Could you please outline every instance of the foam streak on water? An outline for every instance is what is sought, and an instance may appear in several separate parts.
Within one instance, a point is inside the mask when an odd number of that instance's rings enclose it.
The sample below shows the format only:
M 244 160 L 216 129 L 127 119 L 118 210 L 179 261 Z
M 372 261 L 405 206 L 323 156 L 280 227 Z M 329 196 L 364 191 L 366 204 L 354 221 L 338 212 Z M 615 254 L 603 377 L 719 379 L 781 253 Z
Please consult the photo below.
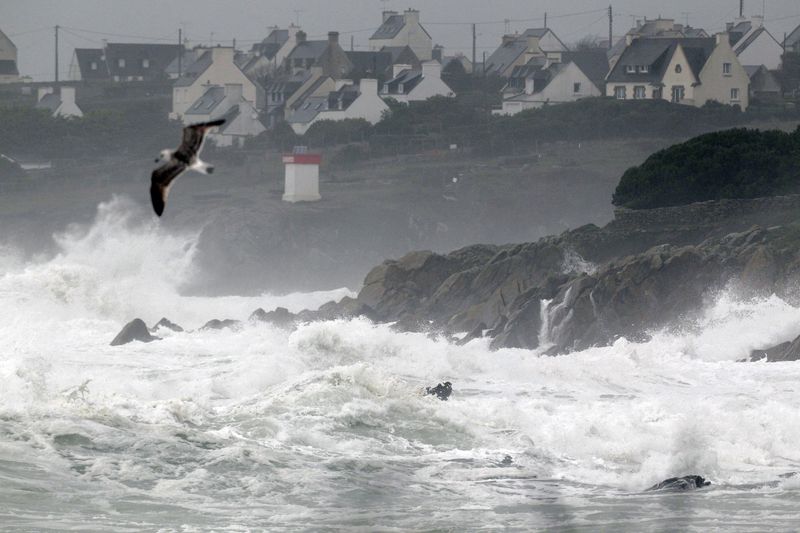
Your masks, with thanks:
M 9 529 L 75 529 L 104 531 L 371 528 L 423 529 L 538 528 L 653 530 L 721 527 L 727 530 L 791 529 L 800 497 L 800 480 L 787 474 L 800 469 L 800 364 L 736 363 L 750 351 L 800 335 L 800 311 L 777 298 L 745 302 L 723 293 L 698 324 L 679 333 L 658 333 L 646 344 L 626 342 L 556 358 L 518 349 L 492 353 L 481 339 L 460 347 L 420 334 L 399 334 L 362 320 L 309 323 L 290 333 L 264 325 L 248 325 L 241 331 L 165 333 L 163 341 L 112 348 L 107 343 L 127 320 L 138 315 L 151 323 L 164 315 L 192 329 L 210 318 L 245 319 L 255 307 L 312 307 L 344 293 L 228 298 L 186 298 L 179 290 L 191 277 L 196 235 L 167 235 L 151 223 L 139 223 L 124 200 L 102 205 L 94 226 L 60 236 L 58 256 L 25 264 L 0 247 L 0 524 Z M 667 477 L 696 473 L 712 479 L 713 488 L 690 494 L 645 494 L 641 490 Z M 452 380 L 455 392 L 448 403 L 420 394 L 422 387 Z

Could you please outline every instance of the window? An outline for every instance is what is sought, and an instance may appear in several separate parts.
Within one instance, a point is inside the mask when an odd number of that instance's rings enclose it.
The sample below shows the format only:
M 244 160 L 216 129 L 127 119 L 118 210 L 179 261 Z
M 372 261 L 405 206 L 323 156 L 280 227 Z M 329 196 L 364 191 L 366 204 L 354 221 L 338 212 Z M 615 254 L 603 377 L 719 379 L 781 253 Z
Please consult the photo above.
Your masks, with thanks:
M 730 63 L 723 63 L 723 74 L 728 76 L 731 75 L 732 64 Z
M 576 93 L 580 93 L 581 91 L 581 83 L 574 83 L 573 88 L 573 92 Z
M 731 91 L 731 100 L 734 101 L 739 101 L 740 97 L 740 90 L 737 88 L 732 88 Z
M 146 69 L 149 68 L 150 64 L 149 59 L 145 58 L 146 59 L 142 59 L 142 68 Z
M 626 87 L 624 86 L 617 86 L 614 90 L 614 97 L 619 100 L 625 100 L 626 98 Z
M 685 90 L 684 86 L 673 86 L 672 88 L 671 101 L 674 103 L 679 103 L 683 101 L 685 97 Z
M 99 68 L 98 67 L 97 63 L 93 61 L 90 65 L 91 70 L 95 71 Z
M 675 73 L 676 73 L 680 74 L 682 71 L 683 70 L 681 65 L 680 64 L 676 64 L 675 69 Z
M 626 73 L 635 73 L 636 69 L 635 65 L 627 65 L 626 68 Z
M 654 88 L 653 91 L 653 99 L 662 99 L 663 97 L 663 90 L 660 88 Z
M 643 73 L 648 73 L 649 71 L 649 66 L 647 65 L 641 65 L 640 68 L 640 72 Z
M 646 97 L 646 88 L 643 86 L 635 86 L 634 89 L 634 99 L 645 99 Z
M 119 58 L 118 61 L 118 67 L 121 68 L 125 68 L 126 64 L 125 59 L 123 58 Z

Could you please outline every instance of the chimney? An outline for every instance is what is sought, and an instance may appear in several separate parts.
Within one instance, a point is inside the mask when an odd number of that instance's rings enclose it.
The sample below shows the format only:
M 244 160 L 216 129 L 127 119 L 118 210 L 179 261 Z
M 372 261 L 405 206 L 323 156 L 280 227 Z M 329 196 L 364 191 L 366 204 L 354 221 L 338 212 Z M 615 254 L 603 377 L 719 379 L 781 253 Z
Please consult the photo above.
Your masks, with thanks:
M 404 21 L 408 24 L 419 23 L 420 18 L 418 10 L 413 9 L 409 9 L 404 12 Z
M 359 90 L 361 94 L 371 94 L 378 95 L 378 80 L 374 79 L 365 78 L 360 81 L 359 86 Z
M 729 40 L 730 38 L 728 33 L 722 32 L 723 33 L 719 33 L 715 34 L 716 44 L 719 45 L 723 43 L 724 42 L 730 42 Z
M 427 61 L 422 63 L 422 72 L 423 78 L 427 78 L 432 79 L 441 78 L 441 71 L 442 65 L 437 61 Z
M 234 51 L 233 47 L 223 47 L 218 45 L 218 46 L 211 48 L 212 58 L 212 62 L 217 62 L 217 61 L 233 63 L 234 61 Z
M 412 65 L 406 64 L 394 64 L 392 67 L 392 78 L 396 78 L 400 73 L 401 72 L 405 70 L 410 70 L 412 67 Z
M 75 105 L 75 87 L 63 86 L 61 88 L 61 92 L 60 96 L 62 104 Z
M 504 46 L 514 42 L 518 39 L 518 35 L 516 35 L 507 34 L 502 37 L 502 45 Z
M 435 45 L 432 51 L 432 59 L 440 62 L 441 64 L 443 57 L 443 52 L 444 48 L 440 45 Z
M 243 84 L 226 84 L 224 90 L 225 97 L 233 104 L 237 104 L 243 100 Z
M 625 35 L 626 45 L 626 46 L 630 46 L 636 38 L 637 37 L 629 33 Z
M 301 30 L 296 33 L 296 42 L 299 44 L 306 42 L 307 38 L 307 34 L 303 31 Z
M 328 33 L 328 38 L 329 44 L 333 45 L 339 43 L 339 32 L 333 31 L 332 31 Z
M 764 23 L 764 16 L 762 15 L 753 15 L 751 18 L 752 25 L 757 28 L 763 27 Z
M 42 98 L 48 94 L 52 94 L 53 92 L 53 87 L 39 87 L 37 90 L 37 102 L 42 100 Z
M 382 22 L 385 23 L 390 17 L 399 14 L 395 11 L 383 11 L 382 16 Z

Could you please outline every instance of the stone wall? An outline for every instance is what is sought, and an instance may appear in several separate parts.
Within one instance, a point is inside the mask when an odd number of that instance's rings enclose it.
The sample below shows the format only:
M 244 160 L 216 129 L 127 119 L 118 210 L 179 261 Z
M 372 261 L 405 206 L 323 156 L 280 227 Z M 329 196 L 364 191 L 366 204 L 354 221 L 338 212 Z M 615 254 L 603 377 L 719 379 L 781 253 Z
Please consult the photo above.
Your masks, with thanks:
M 785 223 L 787 217 L 800 218 L 800 195 L 790 195 L 750 199 L 731 199 L 701 202 L 680 206 L 638 210 L 623 208 L 615 209 L 615 218 L 610 225 L 616 230 L 631 230 L 681 228 L 695 227 L 699 228 L 741 223 L 762 224 Z

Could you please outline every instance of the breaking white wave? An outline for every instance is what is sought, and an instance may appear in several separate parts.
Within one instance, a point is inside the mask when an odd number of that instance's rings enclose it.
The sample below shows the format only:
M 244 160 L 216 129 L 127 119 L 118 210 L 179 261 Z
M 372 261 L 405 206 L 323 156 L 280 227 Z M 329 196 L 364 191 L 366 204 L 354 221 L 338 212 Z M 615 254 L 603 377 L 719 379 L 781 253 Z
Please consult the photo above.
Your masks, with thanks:
M 196 235 L 168 235 L 151 222 L 140 222 L 123 200 L 103 205 L 93 226 L 59 236 L 60 253 L 49 260 L 26 264 L 0 257 L 0 524 L 13 529 L 94 527 L 100 531 L 275 528 L 524 529 L 605 527 L 633 531 L 726 525 L 744 531 L 772 526 L 788 528 L 800 497 L 800 484 L 790 474 L 800 466 L 800 364 L 736 363 L 750 352 L 800 335 L 800 310 L 777 298 L 745 302 L 723 293 L 698 324 L 658 333 L 646 344 L 619 340 L 616 345 L 553 358 L 522 350 L 490 352 L 484 339 L 459 347 L 422 334 L 401 334 L 363 320 L 309 323 L 290 333 L 267 325 L 246 325 L 242 331 L 165 332 L 162 341 L 111 348 L 108 343 L 125 322 L 138 315 L 150 323 L 163 316 L 193 328 L 212 318 L 244 319 L 256 307 L 312 308 L 347 291 L 279 297 L 209 298 L 181 296 L 181 287 L 192 275 Z M 700 473 L 713 482 L 712 488 L 676 499 L 641 491 L 666 477 Z M 448 403 L 420 394 L 424 387 L 451 380 L 455 392 Z

